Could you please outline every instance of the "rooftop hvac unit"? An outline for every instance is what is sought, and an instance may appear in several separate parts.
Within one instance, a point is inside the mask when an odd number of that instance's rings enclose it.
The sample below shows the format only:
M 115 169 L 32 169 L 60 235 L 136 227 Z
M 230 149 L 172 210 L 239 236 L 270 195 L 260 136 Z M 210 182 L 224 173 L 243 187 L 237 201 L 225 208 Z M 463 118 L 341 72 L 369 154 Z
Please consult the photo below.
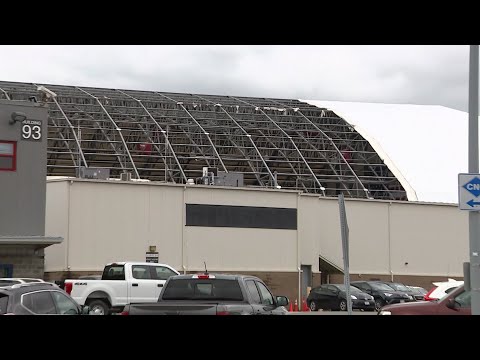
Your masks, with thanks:
M 96 179 L 107 180 L 110 176 L 110 169 L 106 168 L 91 168 L 83 167 L 83 166 L 78 168 L 78 176 L 79 178 L 88 179 Z
M 213 176 L 217 176 L 218 170 L 217 168 L 209 167 L 203 167 L 203 177 L 207 177 L 212 175 L 213 173 Z
M 243 187 L 244 185 L 244 177 L 243 173 L 233 172 L 229 172 L 227 173 L 222 171 L 218 171 L 218 175 L 214 179 L 214 184 L 220 186 L 224 186 Z
M 122 172 L 120 175 L 120 179 L 123 181 L 131 181 L 131 173 L 129 172 Z

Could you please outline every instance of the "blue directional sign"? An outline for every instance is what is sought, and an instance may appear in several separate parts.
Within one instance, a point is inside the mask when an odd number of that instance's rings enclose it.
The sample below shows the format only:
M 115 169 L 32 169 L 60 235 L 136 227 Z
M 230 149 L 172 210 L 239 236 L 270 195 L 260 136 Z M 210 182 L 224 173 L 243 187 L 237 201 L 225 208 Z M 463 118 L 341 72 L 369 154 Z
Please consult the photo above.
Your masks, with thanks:
M 473 208 L 475 206 L 479 206 L 480 204 L 480 202 L 477 202 L 472 199 L 473 200 L 468 201 L 467 203 L 469 206 Z
M 478 197 L 480 194 L 480 178 L 476 177 L 474 177 L 474 178 L 464 185 L 463 186 L 464 188 L 476 197 Z
M 480 174 L 459 174 L 459 208 L 462 210 L 476 211 L 480 211 Z

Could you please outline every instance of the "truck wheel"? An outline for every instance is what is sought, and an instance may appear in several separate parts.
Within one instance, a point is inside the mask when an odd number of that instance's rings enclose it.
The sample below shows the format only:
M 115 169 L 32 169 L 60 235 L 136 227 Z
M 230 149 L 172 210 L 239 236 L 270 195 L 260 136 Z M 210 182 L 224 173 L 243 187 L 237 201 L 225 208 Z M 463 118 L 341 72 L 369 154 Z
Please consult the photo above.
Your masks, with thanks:
M 105 301 L 101 300 L 93 300 L 88 303 L 89 309 L 90 307 L 89 315 L 107 315 L 109 312 L 109 307 L 107 303 Z

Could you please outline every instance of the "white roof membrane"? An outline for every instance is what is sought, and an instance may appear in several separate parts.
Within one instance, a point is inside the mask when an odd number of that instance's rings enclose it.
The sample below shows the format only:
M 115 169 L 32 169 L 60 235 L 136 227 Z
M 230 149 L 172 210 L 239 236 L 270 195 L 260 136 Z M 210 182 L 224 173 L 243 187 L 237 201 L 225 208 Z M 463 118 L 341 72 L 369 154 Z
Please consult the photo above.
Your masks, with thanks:
M 300 100 L 312 105 L 329 109 L 346 120 L 350 124 L 368 141 L 405 188 L 409 201 L 453 203 L 458 203 L 458 173 L 468 173 L 468 113 L 441 106 L 398 104 L 365 103 L 313 100 Z

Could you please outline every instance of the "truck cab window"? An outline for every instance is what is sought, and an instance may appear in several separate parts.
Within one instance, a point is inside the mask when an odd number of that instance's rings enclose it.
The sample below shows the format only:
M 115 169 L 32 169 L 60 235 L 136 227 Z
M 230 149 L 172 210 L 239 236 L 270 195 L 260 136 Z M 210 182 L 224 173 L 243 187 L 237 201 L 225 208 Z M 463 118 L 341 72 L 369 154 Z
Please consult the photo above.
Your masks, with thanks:
M 259 289 L 262 296 L 262 303 L 266 305 L 274 305 L 274 302 L 273 297 L 270 292 L 263 283 L 257 281 L 257 284 Z
M 104 268 L 103 276 L 102 274 L 102 280 L 125 280 L 125 272 L 124 265 L 109 265 Z
M 178 274 L 166 267 L 160 266 L 156 266 L 155 269 L 156 280 L 166 280 L 170 277 Z
M 138 279 L 152 279 L 150 271 L 151 266 L 141 265 L 133 265 L 132 268 L 132 274 L 133 278 Z
M 251 296 L 253 305 L 254 304 L 260 304 L 262 303 L 260 295 L 254 281 L 253 280 L 249 280 L 245 282 L 249 293 Z

